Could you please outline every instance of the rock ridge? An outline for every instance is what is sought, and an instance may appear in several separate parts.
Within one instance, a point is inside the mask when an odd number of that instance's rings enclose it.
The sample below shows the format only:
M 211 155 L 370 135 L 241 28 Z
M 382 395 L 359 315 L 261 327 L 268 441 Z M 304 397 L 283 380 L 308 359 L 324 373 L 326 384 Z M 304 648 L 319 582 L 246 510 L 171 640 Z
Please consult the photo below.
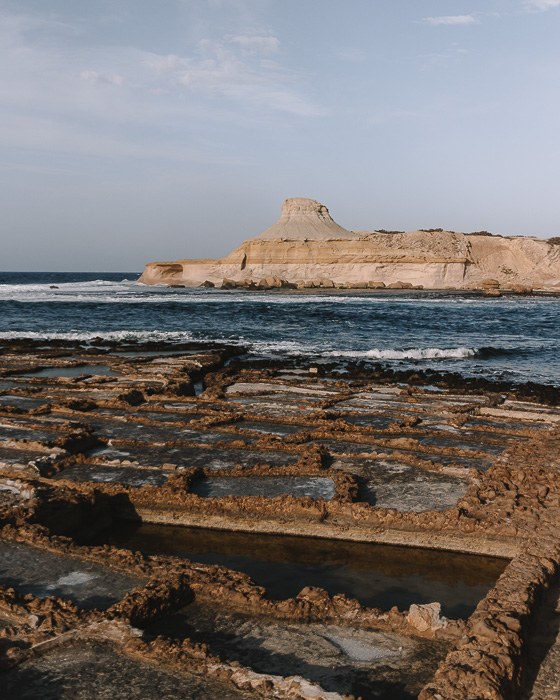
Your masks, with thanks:
M 495 293 L 501 288 L 522 292 L 530 291 L 534 288 L 560 290 L 560 246 L 534 237 L 504 237 L 487 235 L 472 235 L 442 230 L 398 232 L 350 231 L 337 224 L 330 215 L 327 207 L 315 200 L 303 198 L 291 198 L 284 201 L 279 220 L 258 236 L 246 240 L 226 257 L 214 259 L 183 259 L 171 262 L 149 263 L 138 281 L 147 284 L 165 284 L 179 286 L 220 286 L 224 279 L 252 287 L 271 276 L 303 288 L 309 282 L 320 279 L 332 282 L 332 286 L 363 284 L 371 287 L 376 284 L 387 286 L 397 283 L 428 288 L 489 289 L 487 282 L 490 278 Z

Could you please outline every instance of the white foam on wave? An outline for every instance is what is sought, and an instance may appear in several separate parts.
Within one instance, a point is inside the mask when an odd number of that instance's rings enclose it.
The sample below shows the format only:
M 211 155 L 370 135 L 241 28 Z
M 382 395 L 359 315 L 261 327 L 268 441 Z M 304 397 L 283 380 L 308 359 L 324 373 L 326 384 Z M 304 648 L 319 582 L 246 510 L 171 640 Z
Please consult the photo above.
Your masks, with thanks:
M 489 300 L 471 299 L 467 297 L 453 296 L 399 295 L 376 293 L 359 294 L 355 292 L 345 293 L 295 294 L 288 292 L 249 292 L 244 291 L 194 288 L 171 289 L 164 285 L 145 285 L 132 280 L 123 280 L 118 282 L 99 279 L 91 281 L 70 282 L 55 284 L 0 284 L 0 300 L 31 302 L 84 302 L 93 301 L 106 304 L 122 303 L 141 304 L 159 304 L 163 303 L 184 304 L 217 304 L 262 303 L 273 306 L 354 305 L 368 304 L 373 306 L 402 305 L 428 306 L 446 304 L 485 303 Z
M 323 346 L 302 344 L 295 341 L 251 341 L 242 337 L 238 339 L 207 338 L 208 341 L 227 342 L 233 345 L 249 345 L 253 354 L 291 355 L 341 359 L 376 359 L 384 361 L 407 361 L 462 359 L 478 356 L 480 352 L 478 348 L 459 347 L 455 348 L 439 348 L 435 347 L 402 349 L 386 348 L 374 348 L 366 350 L 328 350 Z M 90 342 L 99 338 L 103 340 L 116 342 L 129 341 L 185 342 L 193 339 L 193 334 L 188 331 L 162 331 L 158 330 L 130 331 L 126 330 L 101 332 L 103 331 L 90 332 L 73 330 L 64 332 L 9 331 L 0 333 L 0 339 L 14 340 L 20 339 L 64 340 Z
M 457 348 L 414 348 L 406 350 L 400 350 L 388 349 L 384 350 L 372 349 L 366 352 L 365 356 L 371 358 L 385 360 L 403 360 L 460 359 L 477 356 L 478 352 L 476 348 L 459 347 Z
M 19 292 L 34 292 L 38 291 L 53 292 L 63 292 L 67 290 L 75 290 L 80 289 L 87 290 L 91 289 L 96 290 L 113 287 L 119 287 L 125 285 L 135 285 L 135 281 L 123 280 L 119 282 L 107 280 L 97 279 L 98 280 L 69 282 L 53 282 L 25 284 L 0 284 L 0 293 Z
M 366 350 L 327 350 L 322 346 L 306 346 L 296 342 L 286 341 L 271 342 L 257 341 L 252 344 L 253 352 L 266 352 L 275 354 L 309 355 L 327 358 L 362 359 L 375 359 L 387 361 L 404 361 L 409 360 L 413 361 L 441 359 L 461 359 L 478 356 L 480 352 L 478 348 L 461 347 L 451 348 L 440 348 L 436 347 L 403 349 L 385 348 L 374 348 Z
M 0 300 L 6 300 L 32 302 L 43 301 L 79 301 L 94 297 L 96 301 L 110 300 L 115 301 L 122 301 L 124 295 L 127 294 L 136 299 L 136 283 L 132 280 L 123 280 L 119 282 L 99 279 L 90 281 L 37 283 L 33 284 L 0 284 Z
M 0 339 L 11 340 L 31 340 L 38 339 L 47 341 L 52 340 L 62 340 L 90 342 L 99 338 L 108 341 L 153 341 L 184 342 L 192 339 L 192 333 L 185 331 L 170 331 L 166 332 L 156 330 L 134 331 L 123 330 L 117 331 L 99 331 L 92 332 L 76 330 L 69 331 L 10 331 L 0 332 Z
M 51 303 L 62 302 L 91 302 L 107 304 L 124 303 L 135 304 L 230 305 L 262 303 L 273 306 L 294 305 L 345 305 L 359 303 L 365 300 L 347 296 L 310 296 L 281 294 L 269 295 L 265 293 L 230 292 L 226 293 L 216 290 L 202 290 L 198 288 L 176 290 L 163 287 L 140 285 L 131 282 L 121 283 L 108 282 L 100 285 L 77 283 L 62 284 L 52 290 L 49 285 L 0 285 L 0 300 L 31 303 L 36 302 L 47 302 Z M 367 301 L 383 303 L 387 300 L 371 299 Z

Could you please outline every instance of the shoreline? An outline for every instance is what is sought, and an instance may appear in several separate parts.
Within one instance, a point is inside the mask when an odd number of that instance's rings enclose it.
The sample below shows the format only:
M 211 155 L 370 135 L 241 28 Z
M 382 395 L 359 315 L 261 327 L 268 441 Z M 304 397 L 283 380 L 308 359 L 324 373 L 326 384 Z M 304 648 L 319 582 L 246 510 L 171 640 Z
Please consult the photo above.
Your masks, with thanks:
M 374 289 L 366 288 L 344 288 L 330 287 L 302 288 L 280 287 L 270 288 L 250 287 L 239 285 L 234 287 L 206 286 L 202 284 L 194 286 L 189 285 L 160 283 L 156 284 L 148 284 L 136 280 L 136 284 L 151 288 L 201 290 L 206 289 L 211 291 L 228 292 L 244 291 L 250 293 L 285 294 L 314 295 L 352 295 L 383 296 L 389 294 L 396 295 L 424 295 L 428 294 L 458 296 L 468 296 L 489 298 L 502 296 L 523 298 L 530 297 L 549 297 L 556 298 L 560 297 L 560 291 L 543 289 L 521 292 L 509 289 L 503 289 L 495 290 L 499 293 L 488 293 L 488 290 L 476 289 L 436 288 L 378 288 Z
M 560 297 L 560 291 L 548 290 L 535 290 L 531 292 L 517 292 L 510 290 L 499 290 L 499 294 L 488 294 L 481 290 L 441 289 L 347 289 L 310 288 L 298 289 L 281 288 L 277 289 L 248 289 L 241 286 L 234 289 L 225 289 L 215 288 L 221 291 L 232 291 L 243 290 L 249 292 L 258 292 L 296 294 L 333 294 L 337 295 L 352 294 L 366 294 L 370 296 L 392 294 L 396 296 L 408 294 L 413 295 L 423 295 L 430 294 L 473 297 L 488 298 L 497 298 L 501 296 L 514 297 Z M 168 288 L 175 288 L 175 286 L 168 286 Z

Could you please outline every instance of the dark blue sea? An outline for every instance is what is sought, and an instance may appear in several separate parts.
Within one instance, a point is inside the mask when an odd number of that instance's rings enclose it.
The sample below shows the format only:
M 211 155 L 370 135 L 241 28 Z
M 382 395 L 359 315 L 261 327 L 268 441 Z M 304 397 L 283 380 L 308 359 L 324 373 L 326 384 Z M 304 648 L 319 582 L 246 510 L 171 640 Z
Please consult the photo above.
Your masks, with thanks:
M 382 362 L 395 368 L 421 367 L 515 382 L 532 381 L 560 386 L 560 297 L 480 297 L 449 292 L 323 292 L 307 295 L 290 292 L 253 292 L 210 289 L 174 289 L 136 284 L 139 273 L 72 273 L 0 272 L 0 339 L 13 338 L 74 339 L 87 341 L 99 336 L 110 339 L 163 340 L 173 342 L 193 340 L 228 341 L 249 346 L 253 354 L 279 357 L 293 355 L 318 360 Z

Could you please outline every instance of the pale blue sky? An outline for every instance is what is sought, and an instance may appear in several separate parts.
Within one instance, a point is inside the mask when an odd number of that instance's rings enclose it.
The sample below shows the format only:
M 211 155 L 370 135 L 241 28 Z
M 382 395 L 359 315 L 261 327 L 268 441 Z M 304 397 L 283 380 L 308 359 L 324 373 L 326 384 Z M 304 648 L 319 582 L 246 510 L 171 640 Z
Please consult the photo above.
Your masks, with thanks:
M 560 236 L 560 0 L 172 0 L 0 0 L 0 206 L 2 214 L 0 270 L 140 270 L 146 261 L 222 256 L 276 221 L 285 197 L 309 197 L 324 202 L 339 225 L 356 230 L 442 227 L 459 231 L 488 230 L 506 235 Z

